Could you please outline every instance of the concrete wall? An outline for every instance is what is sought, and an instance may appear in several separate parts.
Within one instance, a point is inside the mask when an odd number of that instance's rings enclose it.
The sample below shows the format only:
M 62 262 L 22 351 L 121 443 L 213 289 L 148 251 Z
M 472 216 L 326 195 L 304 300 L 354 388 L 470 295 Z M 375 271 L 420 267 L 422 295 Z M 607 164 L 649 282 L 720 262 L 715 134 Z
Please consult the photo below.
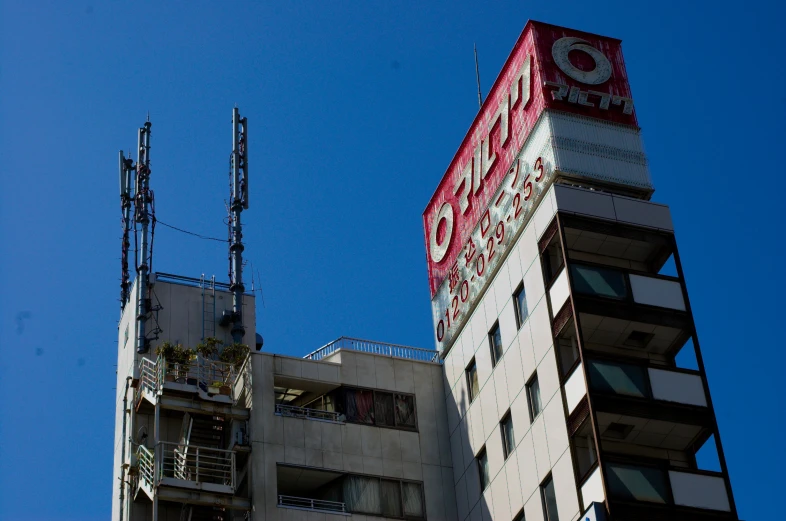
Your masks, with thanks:
M 187 347 L 195 347 L 202 339 L 202 297 L 200 288 L 158 280 L 151 285 L 151 301 L 153 306 L 162 308 L 152 313 L 154 317 L 147 321 L 147 331 L 151 331 L 157 324 L 162 330 L 158 340 L 152 341 L 150 351 L 144 355 L 136 354 L 136 327 L 134 298 L 127 304 L 118 326 L 118 359 L 117 380 L 112 491 L 112 519 L 119 519 L 119 483 L 123 439 L 122 432 L 124 391 L 127 377 L 138 378 L 138 363 L 142 356 L 155 360 L 155 348 L 165 341 L 182 344 Z M 255 345 L 255 300 L 253 295 L 244 295 L 243 319 L 246 330 L 244 340 L 253 350 Z M 141 426 L 146 424 L 149 437 L 149 447 L 153 445 L 153 431 L 152 420 L 140 414 L 133 425 L 129 415 L 126 436 L 126 461 L 130 461 L 130 448 L 127 440 L 129 436 L 135 436 Z M 162 418 L 162 441 L 176 441 L 179 433 L 181 419 Z M 220 316 L 223 309 L 231 309 L 232 296 L 229 292 L 216 291 L 216 318 Z M 231 342 L 230 328 L 216 325 L 216 337 L 227 343 Z M 133 397 L 134 389 L 130 388 L 127 396 L 129 408 L 133 407 Z M 130 294 L 136 296 L 136 280 Z M 173 519 L 179 519 L 179 506 Z M 145 509 L 136 508 L 140 512 Z
M 336 517 L 328 514 L 318 514 L 276 507 L 276 463 L 283 463 L 380 476 L 395 477 L 423 482 L 427 517 L 429 521 L 456 521 L 455 502 L 441 365 L 341 350 L 320 362 L 256 352 L 252 356 L 253 391 L 250 430 L 252 445 L 252 476 L 254 519 L 275 520 Z M 418 428 L 416 432 L 353 424 L 342 424 L 276 416 L 273 389 L 275 375 L 334 384 L 342 384 L 415 394 Z M 366 516 L 352 515 L 354 521 Z

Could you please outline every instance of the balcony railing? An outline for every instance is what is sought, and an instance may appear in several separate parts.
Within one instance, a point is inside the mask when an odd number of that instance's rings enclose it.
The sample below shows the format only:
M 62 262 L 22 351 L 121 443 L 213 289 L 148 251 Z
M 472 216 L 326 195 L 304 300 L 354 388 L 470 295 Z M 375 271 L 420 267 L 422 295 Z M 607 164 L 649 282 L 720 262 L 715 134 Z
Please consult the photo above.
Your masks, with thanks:
M 674 278 L 662 276 L 651 276 L 632 273 L 609 267 L 592 265 L 573 262 L 570 267 L 574 293 L 617 300 L 682 311 L 686 310 L 680 282 Z
M 343 423 L 344 419 L 344 415 L 338 412 L 321 410 L 294 406 L 283 404 L 276 404 L 275 409 L 275 414 L 283 416 L 339 423 Z
M 232 398 L 234 385 L 238 377 L 238 370 L 231 364 L 206 359 L 197 354 L 197 357 L 184 364 L 171 362 L 160 356 L 155 361 L 145 358 L 140 359 L 140 383 L 138 389 L 155 395 L 162 390 L 165 383 L 169 382 L 196 386 L 203 391 L 210 394 L 222 394 Z
M 152 451 L 148 449 L 143 445 L 139 445 L 136 452 L 138 467 L 139 470 L 138 475 L 139 482 L 151 491 L 154 489 L 156 483 L 155 480 L 155 466 L 154 455 Z
M 707 407 L 701 376 L 695 372 L 683 370 L 669 370 L 609 361 L 589 360 L 588 365 L 588 373 L 591 389 L 600 392 L 642 398 L 653 399 L 703 407 Z
M 159 468 L 161 477 L 200 483 L 207 483 L 227 486 L 234 490 L 235 484 L 235 455 L 234 451 L 189 445 L 183 445 L 172 442 L 159 442 L 161 461 Z
M 720 474 L 708 472 L 694 472 L 674 469 L 666 470 L 661 468 L 612 463 L 607 465 L 606 486 L 612 498 L 624 501 L 667 504 L 722 511 L 730 511 L 724 478 Z
M 376 342 L 360 339 L 348 337 L 342 337 L 307 355 L 303 358 L 314 360 L 320 360 L 328 356 L 339 349 L 344 349 L 386 356 L 429 362 L 441 363 L 438 351 L 406 346 Z
M 224 450 L 207 447 L 180 444 L 175 442 L 160 442 L 154 451 L 142 445 L 138 446 L 136 451 L 139 483 L 149 495 L 153 495 L 156 487 L 163 483 L 172 486 L 184 486 L 188 488 L 203 488 L 218 492 L 233 493 L 235 489 L 236 469 L 236 456 L 234 451 Z
M 343 514 L 347 514 L 346 510 L 345 503 L 341 502 L 330 501 L 282 495 L 278 495 L 278 506 L 288 508 L 292 508 L 315 511 Z

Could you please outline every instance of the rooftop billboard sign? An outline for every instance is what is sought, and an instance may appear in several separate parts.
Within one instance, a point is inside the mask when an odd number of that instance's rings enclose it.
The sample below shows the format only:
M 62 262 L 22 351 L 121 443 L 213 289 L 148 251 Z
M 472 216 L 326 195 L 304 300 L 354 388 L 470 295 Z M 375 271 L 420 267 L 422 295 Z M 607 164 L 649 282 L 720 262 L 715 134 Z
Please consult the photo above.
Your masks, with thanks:
M 486 215 L 491 200 L 504 180 L 519 163 L 516 159 L 542 113 L 547 108 L 636 127 L 637 122 L 619 40 L 531 21 L 525 27 L 477 116 L 423 213 L 430 291 L 433 299 L 449 274 L 453 272 L 477 225 Z

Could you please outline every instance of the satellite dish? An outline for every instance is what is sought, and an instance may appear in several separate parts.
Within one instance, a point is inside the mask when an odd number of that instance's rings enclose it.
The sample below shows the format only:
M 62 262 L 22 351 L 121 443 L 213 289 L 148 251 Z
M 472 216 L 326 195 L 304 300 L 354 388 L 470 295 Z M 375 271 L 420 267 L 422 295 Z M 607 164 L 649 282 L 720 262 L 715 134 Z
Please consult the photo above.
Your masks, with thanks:
M 145 445 L 148 438 L 147 427 L 145 426 L 141 426 L 137 432 L 136 441 L 138 445 Z

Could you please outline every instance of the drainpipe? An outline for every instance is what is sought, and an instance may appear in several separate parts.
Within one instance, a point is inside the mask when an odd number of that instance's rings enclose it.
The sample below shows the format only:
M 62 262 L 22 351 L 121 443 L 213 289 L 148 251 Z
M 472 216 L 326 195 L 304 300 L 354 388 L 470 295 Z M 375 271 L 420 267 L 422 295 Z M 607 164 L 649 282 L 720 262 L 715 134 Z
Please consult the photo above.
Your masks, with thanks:
M 133 378 L 130 376 L 126 378 L 125 391 L 123 401 L 123 415 L 122 434 L 121 438 L 122 442 L 121 455 L 121 465 L 120 490 L 119 521 L 123 521 L 124 506 L 125 498 L 125 459 L 126 439 L 127 417 L 129 412 L 127 408 L 127 396 L 130 382 Z

